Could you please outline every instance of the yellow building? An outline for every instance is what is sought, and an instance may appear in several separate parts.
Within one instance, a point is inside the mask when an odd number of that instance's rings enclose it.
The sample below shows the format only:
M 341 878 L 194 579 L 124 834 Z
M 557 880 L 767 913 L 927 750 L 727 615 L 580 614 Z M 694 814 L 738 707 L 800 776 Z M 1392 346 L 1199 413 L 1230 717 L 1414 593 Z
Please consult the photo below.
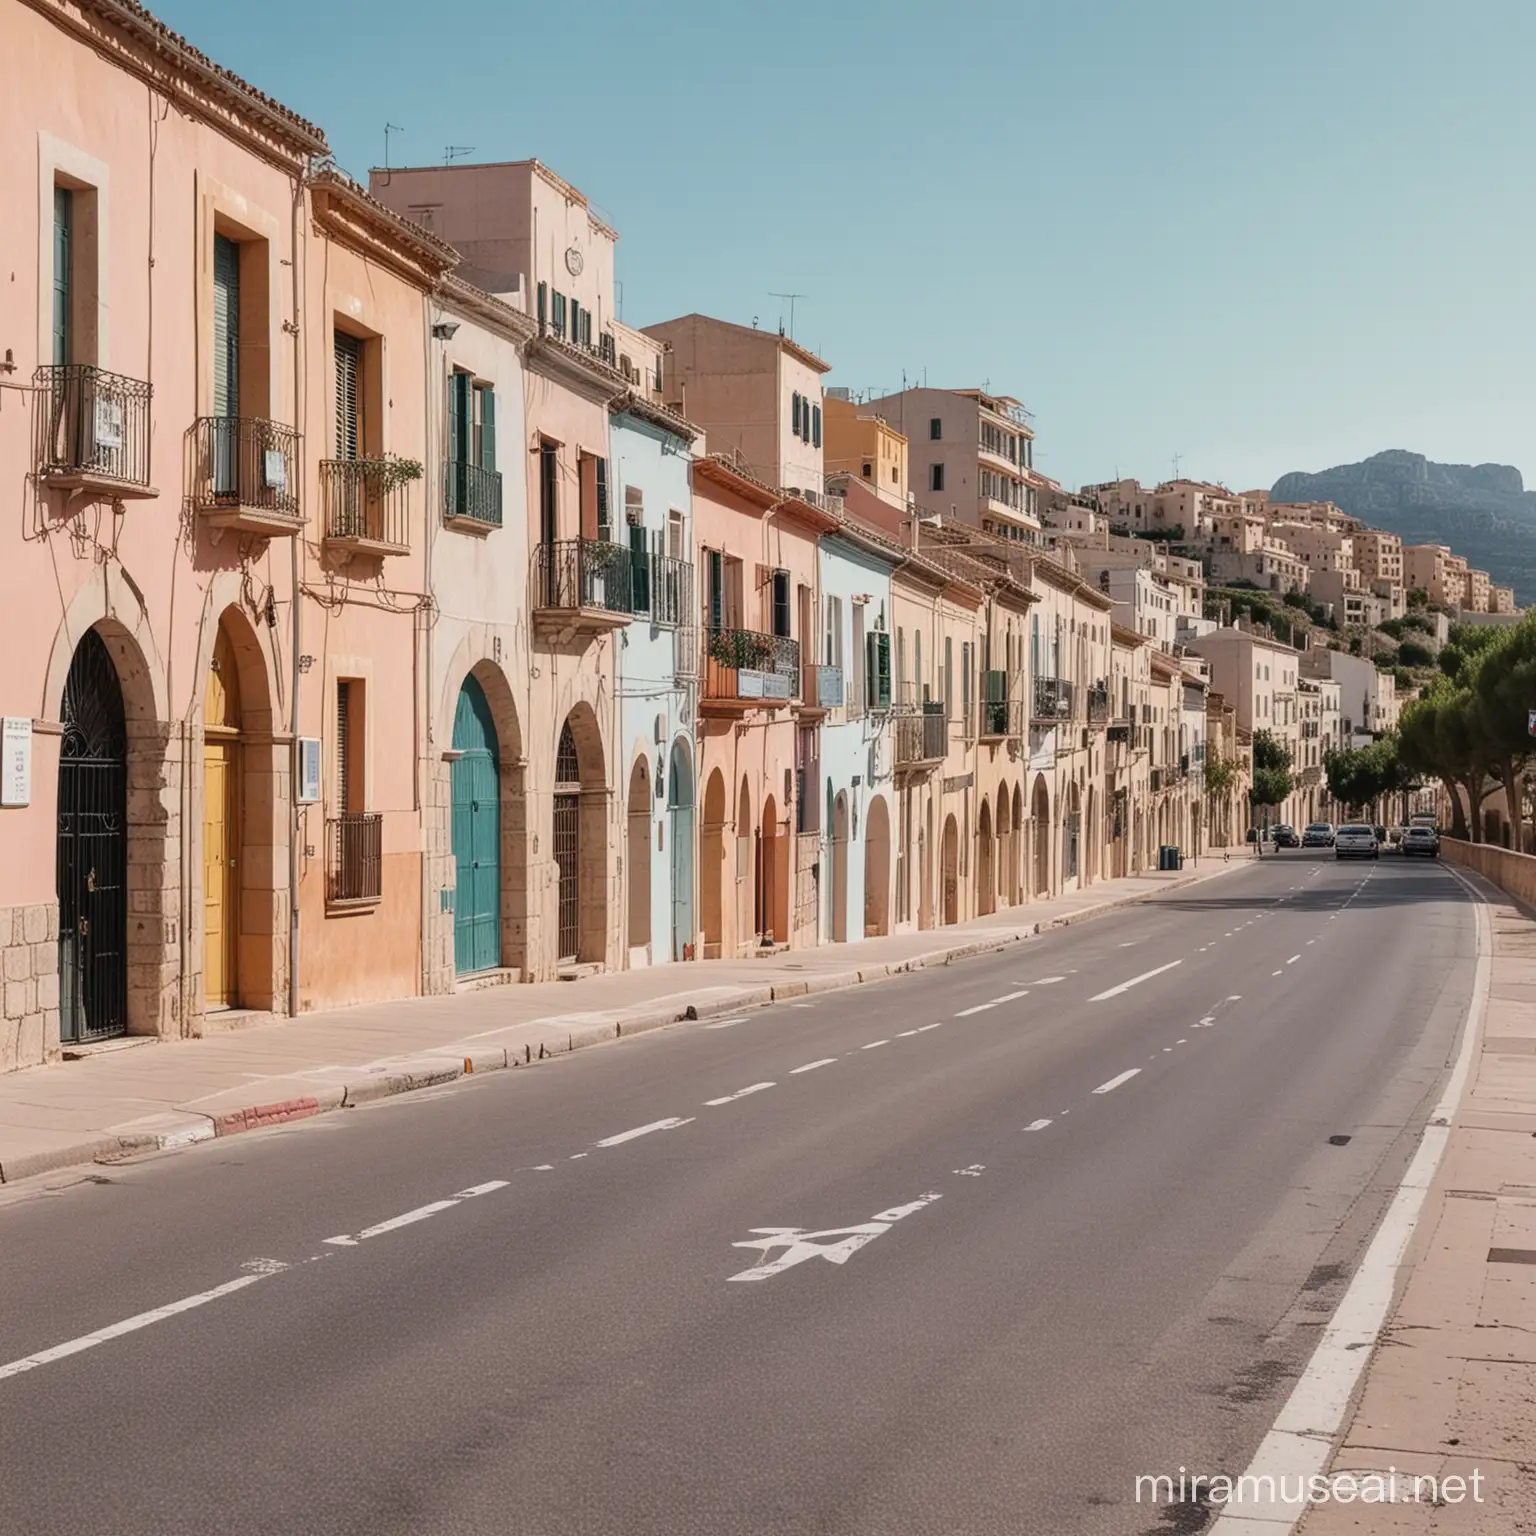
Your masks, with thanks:
M 825 474 L 830 475 L 844 473 L 863 482 L 883 501 L 896 508 L 906 507 L 908 488 L 908 439 L 877 414 L 861 410 L 844 391 L 829 389 L 824 397 L 824 434 Z

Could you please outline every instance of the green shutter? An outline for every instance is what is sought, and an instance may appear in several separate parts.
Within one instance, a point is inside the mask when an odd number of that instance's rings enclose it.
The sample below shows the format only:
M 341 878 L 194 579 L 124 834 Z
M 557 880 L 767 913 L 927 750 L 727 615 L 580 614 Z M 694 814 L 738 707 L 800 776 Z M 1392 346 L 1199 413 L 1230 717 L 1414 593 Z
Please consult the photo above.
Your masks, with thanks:
M 470 460 L 469 445 L 472 417 L 471 376 L 464 372 L 456 371 L 451 374 L 449 434 L 449 455 L 454 464 L 465 464 Z
M 540 335 L 544 332 L 548 317 L 548 283 L 540 281 L 537 286 L 537 318 Z
M 362 451 L 360 425 L 361 343 L 359 339 L 345 332 L 338 331 L 333 334 L 336 381 L 336 455 L 338 459 L 349 460 L 360 458 Z
M 802 398 L 799 392 L 794 392 L 792 398 L 792 434 L 799 437 L 801 433 L 801 416 Z
M 606 458 L 598 457 L 596 461 L 596 515 L 598 538 L 605 540 L 609 538 L 608 465 Z
M 878 631 L 873 637 L 876 641 L 876 666 L 873 673 L 875 680 L 875 708 L 889 708 L 892 700 L 891 640 L 888 631 Z
M 719 630 L 723 628 L 724 579 L 723 554 L 716 550 L 707 550 L 708 592 L 708 623 L 711 630 Z
M 485 386 L 478 390 L 481 414 L 480 466 L 488 472 L 496 471 L 495 394 L 493 387 Z
M 218 417 L 238 417 L 240 413 L 239 388 L 239 276 L 240 248 L 236 242 L 215 234 L 213 248 L 213 414 Z
M 73 195 L 72 189 L 55 185 L 54 191 L 53 348 L 52 362 L 59 367 L 71 362 L 71 344 Z
M 646 531 L 644 527 L 631 525 L 628 530 L 632 573 L 632 590 L 631 608 L 633 613 L 646 614 L 651 613 L 651 570 Z

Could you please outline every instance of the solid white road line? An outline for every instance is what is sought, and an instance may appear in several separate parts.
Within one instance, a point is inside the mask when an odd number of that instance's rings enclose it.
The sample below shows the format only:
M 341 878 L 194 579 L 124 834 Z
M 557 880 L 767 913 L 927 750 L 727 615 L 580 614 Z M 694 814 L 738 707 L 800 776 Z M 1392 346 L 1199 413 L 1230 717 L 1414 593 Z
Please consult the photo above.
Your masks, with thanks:
M 880 1047 L 889 1043 L 889 1038 L 884 1038 L 871 1042 L 867 1043 L 860 1048 L 866 1050 Z
M 914 1036 L 919 1030 L 913 1029 L 899 1032 L 895 1038 L 904 1038 Z
M 1089 1001 L 1097 1002 L 1118 996 L 1143 982 L 1182 964 L 1182 960 L 1177 960 L 1143 973 L 1091 997 Z
M 791 1070 L 790 1076 L 808 1072 L 830 1064 L 834 1064 L 837 1058 L 823 1058 L 803 1065 Z
M 958 1012 L 954 1017 L 959 1018 L 967 1017 L 992 1008 L 997 1005 L 992 1002 L 986 1002 Z
M 922 1033 L 942 1026 L 942 1021 L 919 1027 L 916 1033 Z
M 268 1277 L 267 1273 L 251 1273 L 205 1291 L 136 1315 L 74 1339 L 0 1366 L 0 1380 L 41 1367 L 229 1295 Z
M 773 1082 L 761 1082 L 746 1087 L 731 1094 L 710 1100 L 705 1102 L 707 1107 L 716 1107 L 731 1103 L 752 1094 L 769 1089 L 777 1085 Z
M 1281 1474 L 1293 1478 L 1321 1472 L 1331 1454 L 1360 1376 L 1371 1359 L 1396 1291 L 1405 1254 L 1449 1140 L 1451 1125 L 1470 1073 L 1480 1018 L 1488 998 L 1491 958 L 1487 910 L 1476 887 L 1463 880 L 1475 897 L 1478 960 L 1455 1065 L 1440 1102 L 1432 1111 L 1415 1154 L 1375 1234 L 1306 1367 L 1269 1433 L 1264 1438 L 1238 1486 L 1259 1489 L 1275 1487 Z M 1211 1536 L 1245 1536 L 1261 1521 L 1267 1536 L 1282 1536 L 1293 1530 L 1308 1506 L 1250 1503 L 1228 1505 L 1212 1529 Z
M 995 1003 L 1000 1004 L 1009 1002 L 1021 999 L 1029 995 L 1028 989 L 1024 989 L 1009 993 L 1001 996 L 994 1000 Z
M 1283 974 L 1282 970 L 1277 970 L 1272 973 L 1272 977 L 1278 977 Z
M 1024 1128 L 1027 1131 L 1032 1132 L 1042 1130 L 1052 1124 L 1052 1119 L 1048 1118 L 1042 1118 L 1032 1122 Z
M 1092 1092 L 1101 1095 L 1111 1092 L 1140 1073 L 1142 1069 L 1136 1068 L 1127 1070 L 1095 1088 Z
M 1054 984 L 1061 982 L 1066 978 L 1062 976 L 1049 976 L 1030 983 L 1031 986 L 1042 986 Z
M 594 1145 L 600 1148 L 606 1148 L 621 1144 L 656 1131 L 669 1130 L 690 1123 L 692 1118 L 670 1117 L 597 1141 Z

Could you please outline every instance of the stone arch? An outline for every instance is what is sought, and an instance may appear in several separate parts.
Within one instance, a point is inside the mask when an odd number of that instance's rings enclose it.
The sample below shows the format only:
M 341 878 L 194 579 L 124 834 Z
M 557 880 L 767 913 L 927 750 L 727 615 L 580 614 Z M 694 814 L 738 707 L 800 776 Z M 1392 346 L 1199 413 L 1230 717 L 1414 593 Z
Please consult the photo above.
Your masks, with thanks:
M 743 772 L 736 800 L 736 865 L 735 869 L 736 921 L 734 935 L 739 953 L 750 943 L 754 948 L 758 935 L 757 922 L 758 873 L 757 864 L 759 836 L 753 817 L 751 785 L 748 775 Z
M 764 799 L 755 860 L 754 922 L 760 946 L 787 944 L 789 937 L 789 855 L 792 841 L 780 827 L 776 798 L 771 794 Z
M 865 872 L 864 937 L 885 936 L 890 931 L 889 916 L 891 851 L 890 817 L 887 803 L 883 795 L 875 795 L 870 802 L 865 823 Z
M 1015 783 L 1012 793 L 1012 832 L 1013 846 L 1010 855 L 1010 876 L 1013 887 L 1013 902 L 1018 905 L 1023 899 L 1023 881 L 1024 877 L 1023 860 L 1024 851 L 1023 798 L 1021 785 Z
M 997 840 L 997 864 L 995 886 L 1001 906 L 1012 906 L 1014 902 L 1012 859 L 1013 829 L 1011 799 L 1007 785 L 999 785 L 997 796 L 996 834 Z
M 978 915 L 987 915 L 995 911 L 995 894 L 993 826 L 989 797 L 982 796 L 977 819 L 976 844 L 976 910 Z
M 670 865 L 668 886 L 671 899 L 669 930 L 671 957 L 674 961 L 694 959 L 697 921 L 694 897 L 694 850 L 696 839 L 697 814 L 692 743 L 685 734 L 674 737 L 669 756 L 666 783 L 666 794 Z
M 1047 897 L 1050 892 L 1050 862 L 1051 814 L 1049 789 L 1044 775 L 1040 773 L 1036 778 L 1032 795 L 1031 816 L 1031 836 L 1033 845 L 1034 897 Z
M 101 568 L 101 578 L 84 583 L 68 604 L 54 637 L 45 674 L 44 693 L 37 710 L 39 718 L 56 721 L 68 674 L 78 643 L 88 629 L 99 630 L 113 657 L 124 692 L 125 710 L 140 720 L 165 721 L 170 716 L 167 677 L 141 593 L 117 563 L 109 563 Z
M 705 959 L 723 958 L 725 941 L 723 893 L 725 889 L 726 831 L 726 795 L 724 775 L 717 766 L 712 769 L 706 782 L 700 838 L 700 915 Z
M 627 884 L 626 941 L 632 965 L 638 952 L 642 952 L 640 964 L 650 960 L 652 914 L 651 835 L 651 785 L 649 760 L 643 751 L 635 755 L 629 777 L 626 799 L 626 841 L 625 874 Z
M 1071 779 L 1062 802 L 1062 835 L 1061 846 L 1063 882 L 1082 880 L 1081 821 L 1081 795 L 1076 779 Z
M 1089 785 L 1086 794 L 1086 808 L 1083 823 L 1085 843 L 1082 858 L 1085 883 L 1091 883 L 1099 878 L 1099 856 L 1102 844 L 1097 817 L 1097 800 L 1095 786 Z

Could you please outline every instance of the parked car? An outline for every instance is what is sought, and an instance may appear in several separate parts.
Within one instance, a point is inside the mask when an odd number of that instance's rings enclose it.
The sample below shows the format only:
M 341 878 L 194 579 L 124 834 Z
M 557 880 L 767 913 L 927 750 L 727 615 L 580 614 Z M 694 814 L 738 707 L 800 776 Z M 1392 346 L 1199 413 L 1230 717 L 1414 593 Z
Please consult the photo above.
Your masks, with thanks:
M 1335 835 L 1334 826 L 1329 823 L 1314 823 L 1307 826 L 1302 837 L 1302 847 L 1333 847 Z
M 1277 847 L 1294 848 L 1301 846 L 1301 840 L 1293 828 L 1285 824 L 1279 824 L 1273 828 L 1272 835 L 1273 842 Z
M 1420 855 L 1433 858 L 1439 855 L 1439 837 L 1434 828 L 1426 826 L 1412 826 L 1405 830 L 1402 845 L 1402 851 L 1405 857 L 1411 855 Z
M 1345 824 L 1337 828 L 1334 845 L 1336 858 L 1341 859 L 1348 857 L 1366 857 L 1374 859 L 1379 858 L 1379 847 L 1373 826 L 1366 824 Z
M 1387 843 L 1388 851 L 1396 850 L 1401 852 L 1401 846 L 1406 829 L 1402 826 L 1395 826 L 1388 829 L 1388 838 Z

